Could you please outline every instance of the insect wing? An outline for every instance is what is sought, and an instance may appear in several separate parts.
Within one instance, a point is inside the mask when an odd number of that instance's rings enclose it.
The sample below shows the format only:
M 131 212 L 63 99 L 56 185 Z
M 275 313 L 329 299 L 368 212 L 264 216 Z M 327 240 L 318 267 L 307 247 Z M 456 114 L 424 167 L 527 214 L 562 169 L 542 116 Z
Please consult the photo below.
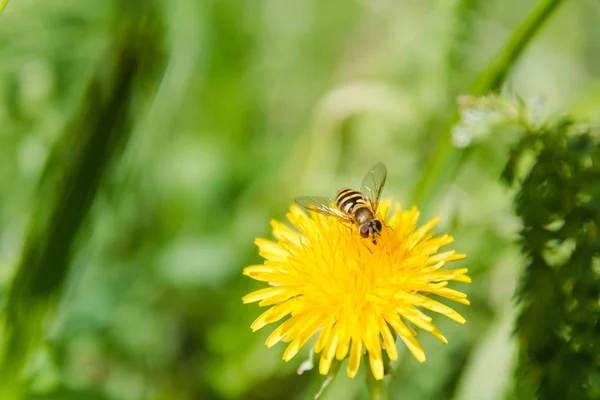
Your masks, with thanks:
M 375 210 L 377 210 L 378 205 L 381 193 L 386 181 L 387 175 L 387 167 L 381 162 L 374 165 L 368 172 L 364 178 L 361 187 L 362 193 L 368 197 L 371 207 Z
M 305 196 L 301 197 L 295 198 L 295 202 L 307 210 L 338 218 L 344 222 L 352 222 L 348 217 L 339 210 L 330 206 L 331 204 L 335 204 L 333 200 L 325 197 Z

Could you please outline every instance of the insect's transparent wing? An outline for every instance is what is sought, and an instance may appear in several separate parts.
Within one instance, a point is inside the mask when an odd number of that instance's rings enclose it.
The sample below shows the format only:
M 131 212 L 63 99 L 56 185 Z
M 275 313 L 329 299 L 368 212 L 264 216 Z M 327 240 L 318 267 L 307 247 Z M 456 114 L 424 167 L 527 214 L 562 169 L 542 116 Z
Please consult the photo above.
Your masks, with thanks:
M 381 193 L 386 181 L 387 171 L 386 165 L 380 162 L 374 165 L 368 172 L 364 178 L 361 187 L 361 191 L 369 200 L 373 209 L 377 209 Z
M 339 210 L 331 206 L 336 203 L 332 199 L 324 197 L 314 196 L 304 196 L 295 198 L 295 202 L 299 205 L 308 210 L 337 218 L 345 222 L 351 223 L 351 219 Z

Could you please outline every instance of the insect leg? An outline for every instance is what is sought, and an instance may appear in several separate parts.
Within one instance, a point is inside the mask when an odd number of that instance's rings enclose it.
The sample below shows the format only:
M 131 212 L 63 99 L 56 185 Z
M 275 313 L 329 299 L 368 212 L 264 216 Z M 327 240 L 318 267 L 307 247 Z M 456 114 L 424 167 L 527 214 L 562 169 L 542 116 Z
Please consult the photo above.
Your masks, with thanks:
M 370 253 L 373 254 L 373 253 L 369 247 L 363 242 L 361 241 L 363 246 L 365 246 Z
M 345 222 L 342 222 L 342 226 L 343 226 L 349 229 L 350 233 L 352 233 L 352 225 L 351 225 L 347 222 L 343 223 Z

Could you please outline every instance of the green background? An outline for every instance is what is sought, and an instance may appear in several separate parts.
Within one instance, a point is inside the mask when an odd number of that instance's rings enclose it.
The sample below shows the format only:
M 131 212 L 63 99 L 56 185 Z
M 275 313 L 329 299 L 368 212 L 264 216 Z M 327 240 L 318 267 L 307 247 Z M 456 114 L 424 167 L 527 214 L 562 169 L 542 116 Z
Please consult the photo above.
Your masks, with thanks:
M 316 393 L 323 379 L 314 369 L 298 377 L 296 370 L 308 353 L 308 348 L 287 364 L 281 360 L 284 344 L 268 349 L 263 344 L 273 326 L 252 334 L 249 325 L 262 311 L 255 305 L 242 305 L 241 297 L 262 285 L 240 275 L 245 266 L 262 262 L 252 241 L 257 237 L 269 237 L 269 219 L 282 219 L 295 195 L 333 195 L 340 186 L 358 187 L 366 170 L 379 160 L 390 169 L 384 193 L 408 207 L 417 199 L 414 192 L 434 159 L 434 149 L 457 111 L 456 98 L 468 90 L 538 1 L 338 0 L 176 0 L 160 4 L 149 29 L 161 56 L 143 89 L 136 87 L 131 135 L 106 169 L 90 206 L 66 258 L 44 263 L 42 269 L 61 281 L 49 304 L 57 309 L 47 318 L 31 311 L 31 321 L 45 324 L 43 346 L 30 353 L 25 379 L 18 379 L 32 398 L 133 400 L 154 399 L 307 399 Z M 35 236 L 37 218 L 50 210 L 64 172 L 74 162 L 67 145 L 57 161 L 50 157 L 55 148 L 92 132 L 91 127 L 67 128 L 80 117 L 89 83 L 107 65 L 116 30 L 114 21 L 126 14 L 120 1 L 12 0 L 0 17 L 0 294 L 6 300 L 15 270 L 28 267 L 24 260 L 26 238 Z M 516 310 L 512 296 L 524 263 L 515 241 L 520 224 L 511 211 L 512 193 L 498 181 L 512 136 L 508 132 L 482 129 L 456 173 L 431 185 L 437 189 L 417 198 L 425 219 L 441 216 L 437 231 L 455 236 L 454 248 L 468 257 L 455 266 L 468 267 L 474 284 L 452 286 L 468 294 L 472 305 L 454 307 L 468 322 L 463 326 L 437 316 L 434 320 L 451 343 L 444 345 L 424 333 L 418 336 L 429 359 L 422 366 L 401 347 L 394 375 L 387 383 L 390 399 L 466 399 L 481 400 L 529 398 L 515 390 L 516 343 L 511 336 Z M 504 88 L 523 97 L 539 118 L 566 111 L 594 119 L 600 93 L 600 2 L 584 0 L 563 3 L 542 27 L 508 75 Z M 367 399 L 363 365 L 355 381 L 340 373 L 321 399 Z M 43 179 L 44 170 L 56 179 Z M 67 267 L 66 275 L 52 274 Z

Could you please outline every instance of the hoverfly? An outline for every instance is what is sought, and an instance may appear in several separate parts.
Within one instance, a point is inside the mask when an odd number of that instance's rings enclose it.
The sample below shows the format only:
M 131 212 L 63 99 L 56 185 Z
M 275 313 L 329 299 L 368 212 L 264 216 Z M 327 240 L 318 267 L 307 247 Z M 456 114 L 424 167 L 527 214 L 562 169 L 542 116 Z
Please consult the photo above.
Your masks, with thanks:
M 381 235 L 383 225 L 378 216 L 377 212 L 380 196 L 387 177 L 387 167 L 382 163 L 376 163 L 368 172 L 363 180 L 360 191 L 345 188 L 339 189 L 335 200 L 324 197 L 306 196 L 295 198 L 296 203 L 308 210 L 337 218 L 343 223 L 352 225 L 356 227 L 363 238 L 371 238 L 373 244 L 376 244 L 375 235 Z M 334 203 L 338 208 L 330 207 Z

